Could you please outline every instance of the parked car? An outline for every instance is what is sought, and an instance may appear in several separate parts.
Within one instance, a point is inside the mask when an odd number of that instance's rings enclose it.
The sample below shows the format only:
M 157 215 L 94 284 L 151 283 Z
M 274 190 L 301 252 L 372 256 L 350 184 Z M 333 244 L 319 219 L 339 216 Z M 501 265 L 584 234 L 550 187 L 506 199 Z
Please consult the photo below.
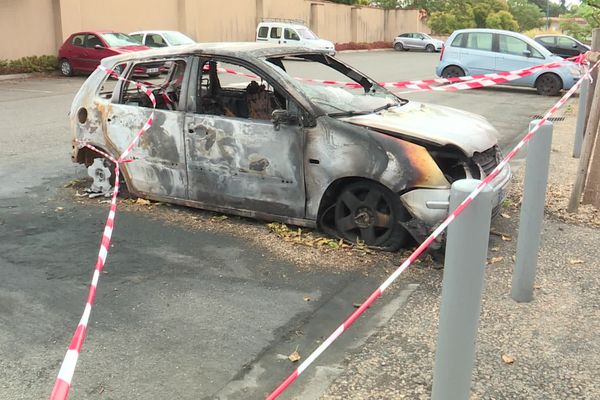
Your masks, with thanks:
M 305 25 L 302 21 L 279 19 L 269 19 L 261 22 L 257 25 L 256 38 L 256 42 L 268 42 L 291 46 L 304 46 L 313 49 L 323 50 L 335 56 L 335 47 L 333 43 L 327 40 L 321 39 Z
M 564 58 L 572 57 L 591 50 L 591 47 L 569 36 L 563 35 L 538 35 L 533 39 L 554 54 Z
M 537 65 L 561 61 L 560 57 L 553 54 L 534 40 L 524 35 L 510 31 L 486 29 L 466 29 L 453 32 L 447 40 L 440 56 L 440 60 L 436 68 L 436 74 L 444 78 L 518 70 Z M 553 96 L 559 94 L 562 89 L 570 89 L 581 76 L 581 70 L 578 65 L 570 62 L 565 62 L 564 66 L 547 70 L 542 70 L 505 84 L 509 85 L 535 87 L 540 95 Z
M 145 50 L 149 49 L 125 34 L 111 31 L 90 31 L 88 32 L 78 32 L 71 35 L 63 44 L 60 48 L 58 53 L 59 63 L 59 68 L 63 76 L 70 76 L 78 72 L 93 72 L 104 58 L 120 54 Z M 135 71 L 137 76 L 144 75 L 152 77 L 160 75 L 160 68 L 163 64 L 146 64 Z M 120 65 L 115 67 L 117 72 L 121 71 Z
M 394 49 L 398 51 L 407 51 L 411 49 L 420 49 L 429 52 L 440 51 L 444 43 L 442 40 L 435 39 L 424 33 L 404 33 L 399 35 L 394 39 L 393 44 Z
M 145 31 L 138 31 L 130 33 L 129 36 L 139 42 L 139 43 L 152 48 L 159 47 L 166 47 L 193 44 L 195 43 L 195 41 L 182 33 L 177 31 L 152 30 L 154 31 L 147 30 Z
M 393 250 L 407 243 L 411 235 L 421 240 L 448 214 L 450 185 L 456 180 L 466 178 L 484 178 L 500 161 L 496 130 L 483 117 L 447 107 L 428 105 L 399 98 L 372 79 L 322 51 L 257 43 L 222 43 L 187 46 L 184 52 L 176 47 L 116 56 L 101 61 L 107 69 L 124 63 L 126 78 L 136 68 L 157 62 L 169 63 L 170 70 L 163 80 L 150 87 L 157 101 L 153 124 L 129 156 L 135 161 L 121 165 L 129 192 L 137 196 L 216 211 L 318 228 L 349 242 L 363 241 L 369 246 Z M 151 113 L 151 104 L 146 95 L 128 81 L 117 81 L 115 88 L 103 89 L 108 76 L 98 69 L 87 80 L 76 95 L 71 108 L 71 127 L 74 139 L 88 143 L 115 157 L 124 151 Z M 286 74 L 290 65 L 298 66 L 297 59 L 308 70 L 322 69 L 358 84 L 359 90 L 311 84 Z M 102 170 L 92 176 L 108 176 L 112 167 L 102 156 L 74 141 L 72 155 L 73 162 L 96 166 Z M 507 166 L 492 182 L 495 210 L 499 209 L 511 174 Z M 238 74 L 218 73 L 231 69 Z

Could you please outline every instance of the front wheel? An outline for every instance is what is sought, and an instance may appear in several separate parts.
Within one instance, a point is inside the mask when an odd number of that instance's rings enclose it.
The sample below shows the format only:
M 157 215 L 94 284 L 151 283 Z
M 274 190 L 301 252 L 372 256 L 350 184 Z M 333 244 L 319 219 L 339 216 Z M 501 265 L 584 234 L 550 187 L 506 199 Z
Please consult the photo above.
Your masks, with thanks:
M 538 94 L 545 96 L 555 96 L 559 94 L 562 88 L 562 82 L 560 78 L 556 75 L 551 73 L 547 73 L 540 76 L 536 81 L 535 86 Z
M 380 248 L 389 251 L 394 251 L 404 245 L 409 238 L 409 234 L 399 223 L 407 219 L 408 213 L 401 204 L 399 197 L 381 185 L 370 181 L 361 181 L 349 185 L 343 188 L 339 195 L 335 204 L 335 228 L 340 237 L 351 242 L 364 242 L 367 246 Z
M 428 44 L 425 48 L 426 51 L 431 53 L 435 51 L 435 47 L 431 44 Z
M 394 44 L 394 48 L 396 51 L 400 51 L 404 50 L 403 44 L 400 42 L 398 42 Z
M 456 66 L 447 66 L 442 72 L 442 77 L 445 78 L 461 77 L 465 76 L 465 72 L 460 67 Z

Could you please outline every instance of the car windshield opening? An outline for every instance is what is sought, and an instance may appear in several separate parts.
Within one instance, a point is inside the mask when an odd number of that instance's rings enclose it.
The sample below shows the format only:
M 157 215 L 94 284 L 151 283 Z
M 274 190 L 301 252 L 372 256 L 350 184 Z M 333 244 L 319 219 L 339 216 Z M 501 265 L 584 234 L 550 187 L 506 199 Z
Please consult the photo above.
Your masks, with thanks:
M 164 32 L 165 37 L 171 45 L 175 46 L 189 44 L 193 44 L 194 42 L 193 40 L 183 34 L 179 32 Z
M 296 54 L 292 57 L 282 57 L 268 58 L 267 60 L 279 74 L 284 75 L 285 79 L 307 98 L 314 105 L 324 113 L 334 117 L 373 113 L 389 108 L 406 104 L 407 100 L 402 99 L 359 72 L 337 60 L 324 54 L 316 54 Z
M 120 33 L 105 33 L 101 35 L 110 47 L 119 47 L 136 45 L 140 45 L 140 43 L 134 39 L 127 35 Z
M 315 40 L 319 38 L 313 33 L 313 32 L 306 28 L 298 28 L 297 31 L 301 38 L 309 40 Z

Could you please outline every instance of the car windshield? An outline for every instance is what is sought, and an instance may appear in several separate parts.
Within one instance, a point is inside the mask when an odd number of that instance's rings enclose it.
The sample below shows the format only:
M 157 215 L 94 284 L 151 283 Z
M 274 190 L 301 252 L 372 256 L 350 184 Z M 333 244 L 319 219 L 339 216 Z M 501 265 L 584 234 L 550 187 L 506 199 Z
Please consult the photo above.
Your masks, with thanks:
M 306 28 L 298 28 L 297 31 L 300 37 L 304 39 L 311 40 L 315 40 L 319 38 L 310 30 Z
M 347 116 L 372 113 L 395 106 L 403 105 L 407 101 L 398 97 L 370 79 L 337 60 L 323 54 L 318 55 L 312 54 L 305 55 L 295 55 L 293 59 L 289 57 L 282 58 L 268 59 L 274 65 L 274 69 L 280 74 L 285 75 L 287 81 L 299 91 L 312 103 L 328 115 L 335 117 Z M 320 83 L 314 79 L 327 80 L 328 84 Z
M 110 47 L 119 47 L 135 45 L 140 45 L 140 43 L 134 39 L 127 35 L 120 33 L 105 33 L 101 35 L 106 42 L 107 42 Z
M 424 33 L 421 33 L 422 36 L 426 39 L 432 39 L 430 36 Z
M 180 45 L 193 44 L 194 42 L 192 39 L 183 34 L 179 32 L 164 32 L 163 34 L 164 36 L 171 45 L 176 46 Z

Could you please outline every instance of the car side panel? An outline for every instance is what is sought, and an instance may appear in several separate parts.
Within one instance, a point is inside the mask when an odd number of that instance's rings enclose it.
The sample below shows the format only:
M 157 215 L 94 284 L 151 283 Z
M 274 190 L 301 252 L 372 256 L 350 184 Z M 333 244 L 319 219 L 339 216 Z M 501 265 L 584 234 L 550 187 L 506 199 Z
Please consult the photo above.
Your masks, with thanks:
M 449 184 L 424 147 L 387 135 L 324 116 L 317 120 L 317 126 L 307 130 L 304 162 L 306 189 L 306 219 L 317 218 L 320 203 L 326 189 L 336 180 L 348 177 L 358 177 L 373 180 L 382 184 L 397 193 L 413 187 L 449 188 Z

